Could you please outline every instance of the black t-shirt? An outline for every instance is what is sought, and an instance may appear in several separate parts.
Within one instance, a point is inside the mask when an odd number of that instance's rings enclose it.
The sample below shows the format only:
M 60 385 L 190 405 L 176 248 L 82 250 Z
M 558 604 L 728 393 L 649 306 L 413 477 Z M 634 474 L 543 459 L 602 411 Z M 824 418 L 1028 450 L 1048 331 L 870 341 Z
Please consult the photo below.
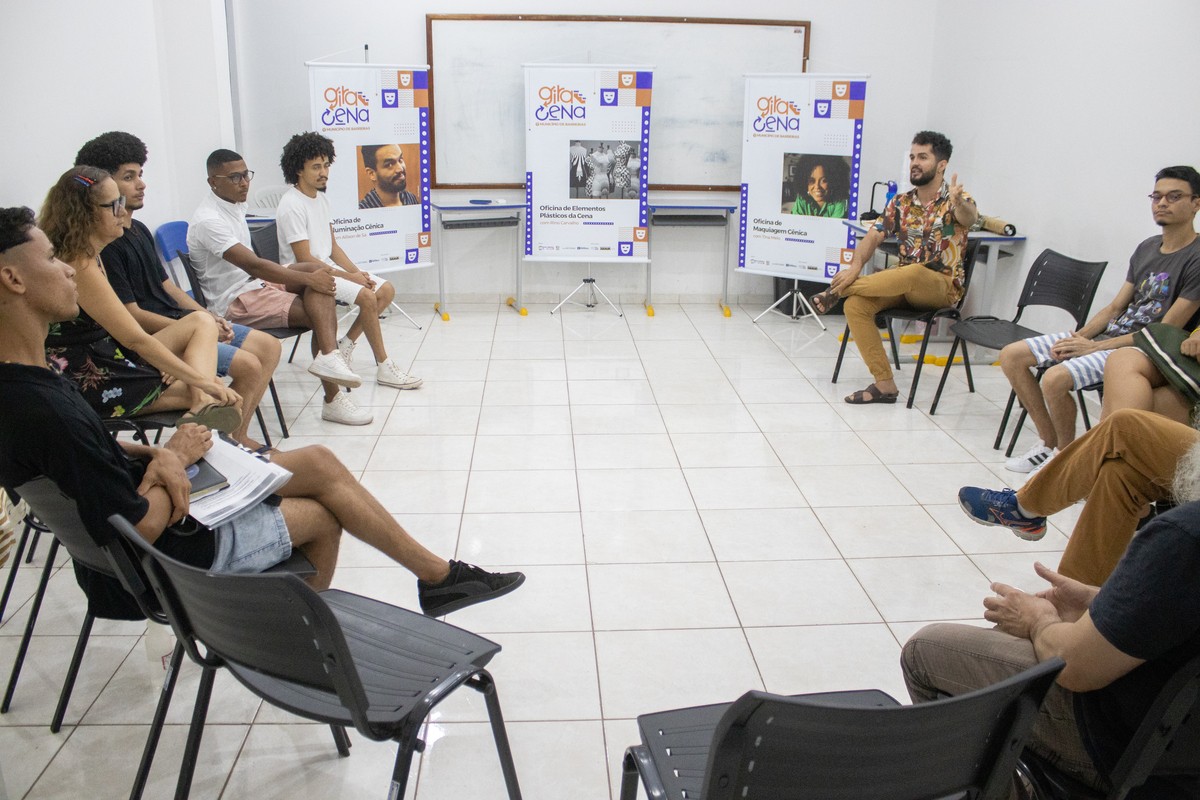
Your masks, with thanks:
M 39 475 L 51 478 L 61 490 L 75 500 L 86 529 L 101 543 L 120 535 L 108 524 L 107 517 L 118 512 L 135 525 L 146 515 L 149 505 L 136 491 L 144 471 L 143 464 L 128 458 L 72 383 L 49 369 L 16 364 L 0 364 L 0 485 L 10 492 Z M 115 579 L 76 564 L 76 578 L 89 600 L 89 608 L 99 617 L 137 619 L 143 617 L 132 599 Z M 207 569 L 215 555 L 215 537 L 207 528 L 192 536 L 177 536 L 168 530 L 155 542 L 158 549 L 182 561 Z
M 173 319 L 179 319 L 192 312 L 180 308 L 162 284 L 169 278 L 158 257 L 152 235 L 147 227 L 138 220 L 133 220 L 130 228 L 126 230 L 122 237 L 112 242 L 102 250 L 101 255 L 110 284 L 122 303 L 135 303 L 144 310 Z
M 1181 665 L 1200 652 L 1200 501 L 1178 507 L 1148 523 L 1132 540 L 1126 552 L 1091 605 L 1090 616 L 1096 628 L 1107 641 L 1122 652 L 1146 662 L 1103 689 L 1075 695 L 1076 713 L 1083 739 L 1098 770 L 1108 775 L 1162 686 Z

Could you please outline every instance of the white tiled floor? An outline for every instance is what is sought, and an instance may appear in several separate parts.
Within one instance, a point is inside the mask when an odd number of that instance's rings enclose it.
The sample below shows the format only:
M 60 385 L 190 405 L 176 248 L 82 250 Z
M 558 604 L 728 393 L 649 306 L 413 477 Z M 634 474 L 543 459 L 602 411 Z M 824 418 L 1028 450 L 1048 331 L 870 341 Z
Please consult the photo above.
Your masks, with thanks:
M 484 565 L 525 570 L 528 583 L 510 597 L 455 613 L 450 621 L 496 640 L 504 648 L 493 663 L 525 798 L 615 798 L 618 763 L 640 713 L 731 699 L 751 687 L 786 693 L 877 687 L 906 700 L 898 665 L 899 646 L 925 621 L 978 618 L 990 579 L 1034 586 L 1032 561 L 1056 563 L 1078 511 L 1061 513 L 1039 544 L 972 523 L 958 510 L 954 493 L 965 482 L 997 487 L 1013 479 L 990 446 L 1008 389 L 996 367 L 975 366 L 978 393 L 969 396 L 961 367 L 951 377 L 937 417 L 926 414 L 941 368 L 926 371 L 916 408 L 846 406 L 840 397 L 870 382 L 852 347 L 838 386 L 829 384 L 843 323 L 752 318 L 760 309 L 738 309 L 727 319 L 714 306 L 657 306 L 653 319 L 631 306 L 628 317 L 570 308 L 553 318 L 543 306 L 522 317 L 500 305 L 451 306 L 449 323 L 428 313 L 419 332 L 393 316 L 383 325 L 393 353 L 404 353 L 426 385 L 409 393 L 368 385 L 352 395 L 376 414 L 369 427 L 341 427 L 320 421 L 317 385 L 304 371 L 305 355 L 275 375 L 294 435 L 285 447 L 319 443 L 331 447 L 404 525 L 437 552 Z M 0 798 L 122 797 L 127 794 L 162 675 L 142 647 L 143 623 L 98 623 L 61 734 L 50 735 L 48 723 L 84 606 L 69 566 L 55 572 L 11 711 L 0 718 Z M 338 760 L 327 730 L 263 705 L 227 677 L 217 683 L 192 797 L 385 797 L 394 747 L 357 737 L 351 758 Z M 479 698 L 464 690 L 435 710 L 407 797 L 428 800 L 503 797 L 502 783 Z M 346 541 L 335 585 L 410 607 L 417 605 L 414 579 L 363 544 Z M 170 797 L 198 673 L 189 666 L 182 678 L 147 796 Z M 41 564 L 22 568 L 0 635 L 0 668 L 11 664 Z M 913 345 L 908 345 L 900 385 L 911 381 Z

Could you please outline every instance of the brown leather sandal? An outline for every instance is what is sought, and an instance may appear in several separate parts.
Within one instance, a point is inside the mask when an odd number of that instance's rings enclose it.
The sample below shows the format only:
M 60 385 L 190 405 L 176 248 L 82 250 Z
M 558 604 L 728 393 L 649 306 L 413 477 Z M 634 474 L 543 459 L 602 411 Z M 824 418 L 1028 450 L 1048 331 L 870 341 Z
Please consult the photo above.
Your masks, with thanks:
M 843 399 L 848 404 L 893 404 L 897 402 L 898 396 L 898 392 L 886 393 L 879 389 L 877 385 L 873 383 L 864 389 L 852 393 Z
M 813 295 L 809 298 L 809 302 L 817 313 L 821 315 L 827 314 L 833 307 L 839 299 L 839 295 L 833 289 L 829 289 Z

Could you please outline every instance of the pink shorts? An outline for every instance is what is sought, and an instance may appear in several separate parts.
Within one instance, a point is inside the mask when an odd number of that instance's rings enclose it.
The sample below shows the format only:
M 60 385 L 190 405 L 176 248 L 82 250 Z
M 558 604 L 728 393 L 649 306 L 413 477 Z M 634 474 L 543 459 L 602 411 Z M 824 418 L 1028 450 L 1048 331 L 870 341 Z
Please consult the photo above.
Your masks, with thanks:
M 299 295 L 287 291 L 282 284 L 266 283 L 262 288 L 246 291 L 236 297 L 230 304 L 225 315 L 229 321 L 256 328 L 276 328 L 289 326 L 289 315 L 293 304 L 299 300 Z

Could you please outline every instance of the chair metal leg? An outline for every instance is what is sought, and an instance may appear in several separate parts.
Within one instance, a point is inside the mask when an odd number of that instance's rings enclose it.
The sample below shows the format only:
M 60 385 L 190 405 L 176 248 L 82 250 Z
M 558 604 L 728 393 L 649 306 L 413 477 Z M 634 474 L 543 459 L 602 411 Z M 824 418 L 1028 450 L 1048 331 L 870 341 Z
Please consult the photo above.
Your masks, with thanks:
M 11 561 L 11 567 L 2 596 L 0 596 L 0 622 L 1 622 L 14 586 L 16 574 L 31 533 L 32 527 L 26 522 L 21 536 L 18 541 L 14 555 Z
M 887 318 L 887 328 L 889 337 L 889 341 L 893 357 L 893 363 L 898 371 L 901 367 L 898 348 L 898 338 L 895 332 L 891 318 Z
M 268 447 L 272 446 L 271 438 L 266 426 L 265 420 L 260 407 L 256 407 L 255 412 L 256 418 L 260 428 L 260 430 L 264 440 L 264 444 Z
M 1028 416 L 1026 410 L 1023 406 L 1019 415 L 1011 438 L 1007 449 L 1005 453 L 1006 457 L 1011 457 L 1014 451 L 1019 435 Z
M 936 411 L 942 392 L 954 361 L 958 346 L 962 340 L 957 337 L 954 340 L 935 394 L 930 411 L 930 415 L 934 415 Z M 964 357 L 965 355 L 966 345 L 963 343 Z M 972 386 L 970 391 L 974 391 Z M 969 365 L 968 367 L 968 376 L 969 374 Z
M 922 343 L 916 364 L 913 380 L 910 387 L 908 400 L 906 406 L 907 408 L 911 409 L 914 402 L 921 373 L 923 366 L 929 340 L 933 327 L 932 322 L 926 324 Z
M 52 734 L 60 731 L 65 712 L 72 692 L 95 619 L 94 615 L 90 611 L 86 613 L 78 636 L 76 645 L 60 695 L 59 700 L 50 727 Z
M 160 693 L 160 696 L 148 735 L 141 760 L 130 795 L 130 800 L 140 800 L 144 792 L 161 733 L 170 704 L 184 653 L 183 642 L 176 641 Z
M 277 416 L 279 422 L 281 426 L 282 438 L 289 438 L 289 433 L 284 415 L 276 388 L 272 378 L 267 385 L 270 392 Z
M 406 729 L 400 736 L 396 737 L 398 744 L 397 753 L 393 768 L 393 773 L 388 795 L 389 800 L 402 800 L 405 796 L 408 778 L 411 768 L 413 753 L 421 746 L 417 737 L 421 722 L 417 721 L 408 725 Z
M 517 775 L 494 681 L 491 675 L 485 670 L 481 670 L 466 683 L 483 694 L 488 711 L 490 723 L 506 785 L 510 800 L 522 800 Z
M 44 596 L 47 584 L 54 567 L 54 561 L 59 544 L 57 539 L 53 539 L 50 547 L 49 552 L 36 593 L 24 633 L 15 658 L 13 667 L 3 700 L 0 704 L 0 713 L 7 713 L 10 707 L 15 688 L 28 648 Z
M 969 392 L 974 393 L 975 391 L 971 366 L 969 361 L 968 348 L 967 342 L 963 341 L 961 351 L 967 378 Z
M 214 680 L 216 673 L 216 668 L 204 668 L 199 683 L 192 719 L 179 773 L 175 796 L 175 800 L 187 800 L 192 782 Z
M 288 363 L 292 363 L 298 347 L 300 339 L 302 334 L 294 337 L 294 344 L 288 359 Z
M 344 727 L 331 724 L 330 726 L 338 753 L 340 757 L 348 757 L 350 754 L 351 743 Z
M 34 528 L 32 537 L 30 541 L 29 548 L 26 554 L 25 563 L 27 564 L 31 564 L 37 547 L 39 543 L 42 531 L 40 529 Z
M 622 774 L 619 800 L 636 800 L 639 778 L 636 762 L 630 749 L 627 749 L 622 761 Z
M 850 330 L 848 324 L 843 334 L 836 363 L 831 382 L 835 384 L 837 382 L 845 353 L 850 337 Z
M 1083 419 L 1085 430 L 1090 430 L 1092 426 L 1090 418 L 1087 410 L 1084 393 L 1080 389 L 1077 393 L 1079 408 Z
M 1002 445 L 1004 436 L 1011 413 L 1016 400 L 1016 395 L 1015 390 L 1010 390 L 1010 394 L 1001 420 L 993 446 L 993 450 L 998 450 Z

